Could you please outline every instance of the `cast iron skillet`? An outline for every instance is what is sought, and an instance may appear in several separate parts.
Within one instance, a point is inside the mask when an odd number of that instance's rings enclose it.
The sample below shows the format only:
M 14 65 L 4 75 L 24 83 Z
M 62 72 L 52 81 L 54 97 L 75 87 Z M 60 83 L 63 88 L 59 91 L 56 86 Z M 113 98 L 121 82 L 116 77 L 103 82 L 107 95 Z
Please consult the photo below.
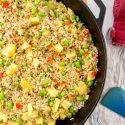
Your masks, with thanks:
M 97 48 L 99 52 L 98 59 L 98 73 L 95 81 L 96 85 L 91 90 L 90 97 L 88 101 L 85 104 L 84 108 L 83 108 L 75 115 L 73 120 L 67 119 L 63 121 L 59 120 L 56 125 L 83 125 L 88 118 L 90 116 L 98 102 L 100 98 L 103 88 L 105 80 L 107 64 L 106 66 L 107 59 L 106 56 L 106 48 L 103 36 L 101 32 L 102 25 L 104 17 L 105 11 L 105 7 L 101 1 L 102 0 L 94 0 L 99 7 L 100 8 L 100 12 L 99 19 L 95 19 L 95 18 L 92 13 L 88 8 L 82 1 L 83 0 L 58 0 L 56 1 L 61 1 L 66 5 L 64 6 L 69 7 L 77 14 L 75 15 L 79 15 L 81 19 L 84 23 L 87 28 L 89 28 L 91 33 L 93 37 L 94 43 Z

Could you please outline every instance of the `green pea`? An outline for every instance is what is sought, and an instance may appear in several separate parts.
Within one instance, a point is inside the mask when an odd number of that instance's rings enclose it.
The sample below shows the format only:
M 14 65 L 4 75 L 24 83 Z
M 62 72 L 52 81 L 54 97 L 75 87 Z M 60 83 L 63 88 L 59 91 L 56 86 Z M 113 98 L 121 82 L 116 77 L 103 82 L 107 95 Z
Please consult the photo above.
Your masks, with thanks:
M 42 85 L 43 87 L 47 87 L 49 83 L 49 79 L 45 79 L 42 83 Z
M 82 57 L 78 57 L 79 64 L 80 63 L 82 63 L 82 59 L 83 61 Z
M 81 47 L 84 49 L 88 49 L 88 45 L 85 44 Z
M 68 118 L 71 118 L 72 117 L 72 113 L 69 112 L 67 115 Z
M 18 9 L 18 14 L 20 17 L 22 13 L 22 9 Z
M 84 53 L 84 50 L 80 49 L 79 52 L 79 53 L 82 57 Z
M 82 96 L 77 96 L 76 99 L 78 101 L 83 101 L 84 99 L 84 97 Z
M 87 85 L 90 86 L 92 86 L 94 82 L 95 81 L 88 81 Z
M 0 92 L 0 102 L 2 99 L 3 101 L 5 97 L 3 92 Z
M 14 104 L 13 104 L 12 100 L 9 100 L 7 103 L 7 107 L 8 109 L 12 109 Z
M 32 9 L 32 13 L 34 16 L 37 12 L 37 9 L 38 8 L 34 7 Z
M 63 89 L 59 95 L 59 97 L 60 99 L 66 95 L 66 91 L 64 90 Z
M 21 117 L 17 117 L 15 122 L 21 124 L 23 123 L 23 121 Z
M 55 97 L 49 97 L 51 98 L 48 100 L 53 101 L 55 100 Z
M 38 6 L 40 2 L 40 0 L 34 0 L 34 5 Z
M 66 73 L 67 72 L 63 71 L 61 72 L 62 76 L 66 75 Z
M 5 62 L 4 60 L 0 59 L 0 66 L 3 66 Z
M 45 90 L 40 90 L 39 93 L 40 97 L 41 95 L 42 97 L 47 95 L 47 91 Z
M 43 116 L 43 112 L 41 111 L 38 112 L 39 117 L 42 117 Z
M 90 43 L 93 43 L 93 39 L 92 36 L 88 36 L 90 37 L 88 39 Z
M 73 115 L 74 111 L 74 106 L 72 106 L 74 105 L 70 106 L 69 110 L 71 114 L 72 113 Z
M 65 37 L 62 41 L 62 42 L 64 46 L 68 46 L 69 44 L 69 40 L 66 38 Z
M 76 61 L 75 64 L 76 68 L 80 69 L 81 71 L 82 67 L 82 66 L 79 61 Z
M 77 23 L 78 28 L 82 28 L 83 24 L 80 22 Z
M 18 87 L 20 87 L 20 84 L 21 80 L 16 80 L 15 82 L 15 86 Z
M 59 66 L 65 66 L 65 62 L 59 62 Z
M 45 17 L 45 13 L 44 12 L 40 12 L 37 14 L 41 17 Z
M 0 46 L 3 46 L 4 45 L 4 41 L 0 41 Z
M 50 101 L 49 99 L 48 104 L 51 108 L 54 104 L 54 101 Z

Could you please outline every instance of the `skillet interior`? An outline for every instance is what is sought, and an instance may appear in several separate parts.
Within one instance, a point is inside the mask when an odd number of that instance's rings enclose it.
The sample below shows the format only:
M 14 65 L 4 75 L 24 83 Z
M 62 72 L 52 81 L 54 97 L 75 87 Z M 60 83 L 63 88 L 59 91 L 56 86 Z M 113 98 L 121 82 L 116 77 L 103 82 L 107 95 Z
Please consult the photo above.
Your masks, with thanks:
M 88 101 L 85 104 L 84 108 L 83 108 L 75 115 L 73 120 L 72 121 L 68 119 L 67 119 L 63 121 L 58 120 L 57 123 L 57 125 L 80 125 L 84 124 L 84 123 L 91 114 L 93 111 L 99 100 L 103 89 L 106 73 L 106 67 L 107 69 L 106 60 L 106 49 L 104 39 L 95 19 L 92 13 L 88 8 L 82 1 L 83 0 L 56 0 L 58 1 L 62 1 L 65 5 L 66 6 L 71 8 L 76 14 L 77 15 L 79 15 L 81 19 L 81 21 L 83 21 L 86 27 L 89 28 L 95 42 L 94 43 L 97 48 L 99 52 L 98 59 L 99 60 L 98 65 L 98 70 L 99 70 L 97 75 L 95 83 L 96 83 L 96 87 L 95 85 L 94 88 L 91 89 L 90 97 Z

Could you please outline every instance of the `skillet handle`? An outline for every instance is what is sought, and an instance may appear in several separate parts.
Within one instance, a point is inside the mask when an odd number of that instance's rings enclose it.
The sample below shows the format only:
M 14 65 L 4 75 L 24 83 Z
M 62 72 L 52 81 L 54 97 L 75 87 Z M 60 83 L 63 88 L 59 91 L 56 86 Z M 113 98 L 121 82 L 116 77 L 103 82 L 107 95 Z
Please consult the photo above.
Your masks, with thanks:
M 100 9 L 100 13 L 98 18 L 96 19 L 98 24 L 100 28 L 101 29 L 102 29 L 105 16 L 106 11 L 106 7 L 105 6 L 101 0 L 94 0 L 97 5 Z

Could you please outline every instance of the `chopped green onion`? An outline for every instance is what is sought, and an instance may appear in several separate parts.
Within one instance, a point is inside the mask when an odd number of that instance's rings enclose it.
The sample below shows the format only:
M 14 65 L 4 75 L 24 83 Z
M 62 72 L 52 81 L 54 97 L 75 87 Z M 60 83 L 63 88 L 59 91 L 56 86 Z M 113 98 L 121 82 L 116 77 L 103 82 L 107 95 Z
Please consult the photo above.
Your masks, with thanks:
M 0 66 L 3 66 L 5 62 L 4 60 L 0 59 Z
M 74 105 L 70 106 L 69 110 L 71 114 L 72 113 L 73 115 L 74 111 L 74 106 L 72 106 Z
M 42 85 L 43 87 L 47 87 L 49 83 L 49 79 L 45 79 L 42 83 Z
M 80 22 L 77 23 L 78 28 L 82 28 L 83 24 Z
M 12 100 L 9 100 L 7 103 L 7 107 L 8 109 L 12 109 L 14 104 L 13 104 Z
M 39 95 L 42 96 L 42 97 L 47 95 L 47 91 L 45 90 L 40 90 Z
M 45 17 L 45 13 L 44 12 L 40 12 L 37 14 L 41 17 Z
M 88 81 L 87 85 L 90 86 L 92 86 L 94 82 L 95 81 Z
M 59 17 L 59 13 L 56 9 L 55 11 L 55 16 L 58 17 Z
M 71 19 L 73 21 L 75 21 L 76 20 L 76 16 L 74 14 Z
M 60 99 L 65 96 L 66 92 L 65 90 L 62 90 L 60 94 L 59 93 L 59 97 Z
M 79 17 L 77 16 L 76 15 L 76 20 L 77 22 L 80 21 Z
M 93 43 L 93 39 L 92 36 L 88 36 L 90 37 L 88 39 L 90 43 Z
M 69 44 L 69 40 L 66 38 L 65 38 L 61 40 L 64 46 L 68 46 Z
M 5 97 L 3 92 L 0 92 L 0 102 L 2 99 L 3 101 Z
M 81 71 L 82 67 L 82 66 L 79 61 L 76 61 L 75 64 L 76 68 L 80 69 Z
M 77 96 L 76 99 L 78 101 L 83 101 L 84 99 L 84 97 L 82 96 Z

